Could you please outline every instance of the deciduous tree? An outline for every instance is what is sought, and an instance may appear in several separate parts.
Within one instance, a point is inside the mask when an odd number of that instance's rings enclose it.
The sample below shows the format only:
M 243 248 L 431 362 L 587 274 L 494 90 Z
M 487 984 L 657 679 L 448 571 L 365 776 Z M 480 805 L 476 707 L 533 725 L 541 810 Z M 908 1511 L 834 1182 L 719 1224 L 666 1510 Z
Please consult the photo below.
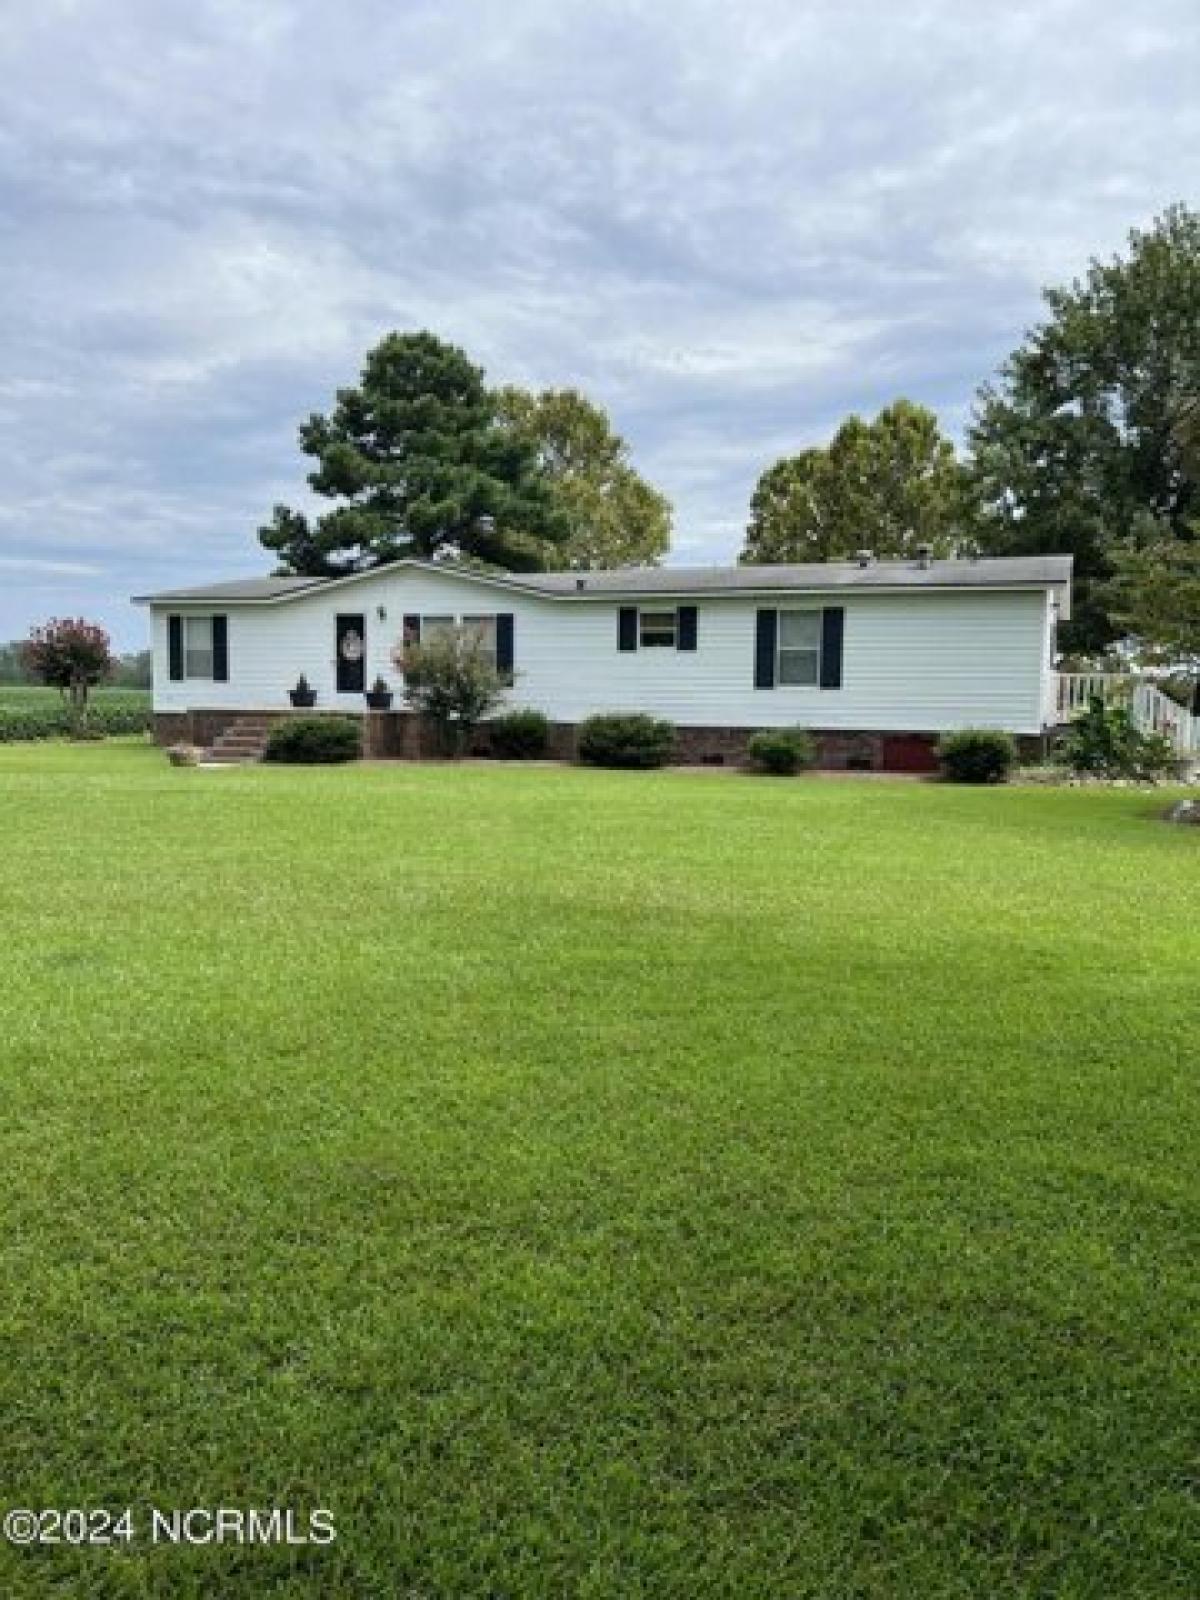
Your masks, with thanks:
M 19 684 L 27 682 L 28 678 L 23 659 L 24 642 L 14 641 L 0 645 L 0 684 Z
M 1074 620 L 1063 628 L 1064 643 L 1075 650 L 1100 650 L 1124 626 L 1109 609 L 1103 584 L 1112 571 L 1115 553 L 1132 534 L 1142 543 L 1191 539 L 1200 502 L 1200 481 L 1185 465 L 1196 444 L 1193 379 L 1200 367 L 1200 214 L 1180 206 L 1171 208 L 1147 230 L 1132 232 L 1126 256 L 1091 263 L 1083 280 L 1044 292 L 1049 315 L 1010 357 L 995 383 L 982 389 L 970 434 L 975 488 L 981 505 L 980 544 L 991 553 L 1072 553 L 1076 558 Z
M 1188 664 L 1194 670 L 1200 666 L 1200 542 L 1177 539 L 1164 539 L 1141 545 L 1127 543 L 1111 553 L 1112 576 L 1099 593 L 1101 599 L 1116 626 L 1145 644 L 1146 653 L 1163 661 Z
M 565 543 L 546 552 L 548 562 L 576 569 L 657 564 L 669 549 L 672 517 L 670 501 L 632 468 L 628 443 L 614 430 L 606 411 L 575 389 L 547 390 L 537 393 L 510 386 L 498 392 L 498 413 L 517 438 L 533 449 L 569 531 Z
M 751 563 L 824 561 L 849 558 L 858 548 L 869 547 L 882 557 L 910 555 L 918 544 L 930 544 L 936 553 L 946 553 L 966 534 L 968 522 L 963 473 L 951 442 L 943 436 L 933 412 L 902 398 L 880 412 L 872 422 L 851 415 L 840 427 L 827 448 L 811 448 L 777 462 L 761 476 L 751 501 L 751 514 L 741 561 Z

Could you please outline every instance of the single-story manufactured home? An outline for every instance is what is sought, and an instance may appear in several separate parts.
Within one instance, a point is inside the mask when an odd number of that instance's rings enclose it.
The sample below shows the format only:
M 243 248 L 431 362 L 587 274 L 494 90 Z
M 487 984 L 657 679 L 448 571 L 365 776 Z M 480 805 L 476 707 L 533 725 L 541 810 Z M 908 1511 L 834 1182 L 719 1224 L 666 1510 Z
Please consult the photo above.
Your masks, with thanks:
M 637 709 L 670 719 L 678 726 L 681 761 L 735 761 L 757 729 L 802 725 L 815 733 L 824 765 L 922 771 L 932 765 L 932 746 L 941 732 L 969 726 L 993 726 L 1033 740 L 1055 720 L 1055 623 L 1070 616 L 1071 557 L 876 560 L 865 550 L 852 562 L 719 568 L 634 568 L 584 572 L 494 573 L 413 558 L 339 577 L 288 576 L 222 583 L 142 596 L 152 618 L 156 737 L 253 752 L 270 718 L 292 714 L 289 694 L 302 674 L 316 692 L 316 709 L 365 717 L 369 754 L 410 756 L 423 750 L 418 719 L 405 710 L 396 647 L 458 622 L 480 628 L 510 685 L 505 708 L 534 707 L 551 719 L 556 753 L 569 754 L 577 724 L 594 712 Z M 379 676 L 395 691 L 394 710 L 371 711 L 364 697 Z

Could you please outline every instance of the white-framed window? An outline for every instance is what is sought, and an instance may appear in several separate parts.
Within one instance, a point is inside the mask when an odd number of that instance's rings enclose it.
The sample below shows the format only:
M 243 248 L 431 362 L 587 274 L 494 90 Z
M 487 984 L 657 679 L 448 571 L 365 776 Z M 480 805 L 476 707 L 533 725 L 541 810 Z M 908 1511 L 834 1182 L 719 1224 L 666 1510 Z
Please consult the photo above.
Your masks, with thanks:
M 673 608 L 668 610 L 639 610 L 639 648 L 664 648 L 675 649 L 677 642 L 677 611 Z
M 781 610 L 779 614 L 777 682 L 782 686 L 797 686 L 816 687 L 820 681 L 820 661 L 822 634 L 822 612 L 818 610 Z
M 188 679 L 212 679 L 214 675 L 213 620 L 212 616 L 196 615 L 185 615 L 182 620 L 184 677 Z
M 421 620 L 421 643 L 429 643 L 432 639 L 450 633 L 456 625 L 456 618 L 451 615 L 422 615 Z

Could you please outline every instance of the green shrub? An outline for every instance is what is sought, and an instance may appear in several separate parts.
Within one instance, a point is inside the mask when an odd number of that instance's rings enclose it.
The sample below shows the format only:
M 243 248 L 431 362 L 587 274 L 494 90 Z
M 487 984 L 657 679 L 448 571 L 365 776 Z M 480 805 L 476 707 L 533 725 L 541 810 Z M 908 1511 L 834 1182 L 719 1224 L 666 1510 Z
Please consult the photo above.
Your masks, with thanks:
M 670 759 L 675 743 L 674 724 L 643 713 L 606 713 L 590 716 L 579 726 L 578 751 L 580 759 L 589 764 L 606 767 L 647 769 L 660 767 Z
M 548 718 L 542 713 L 535 710 L 515 710 L 492 720 L 487 725 L 492 755 L 502 759 L 535 759 L 544 755 L 548 744 L 550 728 Z
M 153 719 L 150 707 L 111 705 L 93 702 L 87 712 L 86 723 L 88 728 L 106 736 L 126 735 L 147 732 L 151 729 Z
M 264 758 L 269 761 L 298 764 L 330 764 L 357 760 L 361 754 L 361 729 L 358 722 L 349 718 L 334 716 L 299 716 L 286 718 L 274 724 L 268 737 Z
M 29 709 L 0 705 L 0 743 L 43 740 L 71 736 L 73 729 L 71 716 L 67 705 L 48 704 L 30 704 Z M 90 738 L 145 733 L 151 728 L 152 714 L 148 705 L 107 705 L 93 702 L 88 711 L 85 726 Z
M 1169 741 L 1161 735 L 1143 732 L 1134 725 L 1129 708 L 1122 706 L 1106 706 L 1100 696 L 1092 696 L 1087 707 L 1072 723 L 1056 751 L 1056 758 L 1076 773 L 1113 778 L 1155 778 L 1171 771 L 1178 758 Z
M 815 763 L 816 749 L 813 739 L 804 728 L 759 731 L 748 742 L 748 755 L 753 766 L 760 771 L 776 775 L 790 775 Z
M 965 729 L 943 735 L 937 746 L 937 755 L 944 778 L 951 782 L 977 784 L 1000 783 L 1006 781 L 1016 760 L 1015 744 L 1010 734 L 1000 730 L 984 729 Z
M 65 736 L 68 730 L 65 713 L 49 708 L 40 708 L 28 711 L 17 711 L 0 707 L 0 742 L 13 742 L 27 740 L 38 740 Z

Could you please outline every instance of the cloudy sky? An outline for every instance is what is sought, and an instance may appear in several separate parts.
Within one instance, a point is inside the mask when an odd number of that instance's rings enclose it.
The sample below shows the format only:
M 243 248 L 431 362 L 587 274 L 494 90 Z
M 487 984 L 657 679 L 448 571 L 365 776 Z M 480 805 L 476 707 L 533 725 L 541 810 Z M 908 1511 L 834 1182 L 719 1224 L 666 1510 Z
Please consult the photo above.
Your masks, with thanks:
M 976 387 L 1037 317 L 1040 285 L 1069 278 L 1174 199 L 1200 199 L 1200 13 L 1194 0 L 719 0 L 500 0 L 496 3 L 294 0 L 8 0 L 0 11 L 0 223 L 0 640 L 50 614 L 80 611 L 105 621 L 123 647 L 141 643 L 145 620 L 126 601 L 137 590 L 266 570 L 254 531 L 277 499 L 306 503 L 295 424 L 357 373 L 364 350 L 388 329 L 426 326 L 464 346 L 496 382 L 580 386 L 604 404 L 676 509 L 676 562 L 732 559 L 757 473 L 779 454 L 826 439 L 842 415 L 906 394 L 930 404 L 957 433 Z

